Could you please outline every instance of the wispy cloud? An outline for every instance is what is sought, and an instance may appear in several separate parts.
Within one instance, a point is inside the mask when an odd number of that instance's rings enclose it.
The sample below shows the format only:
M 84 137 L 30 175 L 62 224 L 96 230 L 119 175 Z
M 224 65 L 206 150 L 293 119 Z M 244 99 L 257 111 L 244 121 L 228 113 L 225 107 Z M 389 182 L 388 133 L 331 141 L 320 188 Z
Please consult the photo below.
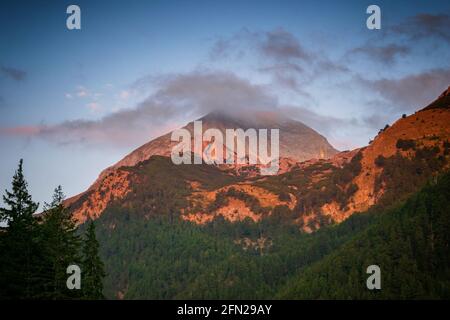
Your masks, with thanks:
M 77 89 L 76 96 L 81 97 L 87 97 L 89 94 L 87 90 L 84 86 L 79 86 Z
M 147 141 L 152 137 L 161 134 L 168 128 L 168 124 L 174 124 L 172 129 L 197 116 L 200 116 L 214 110 L 226 110 L 230 112 L 253 108 L 258 109 L 271 108 L 277 105 L 277 99 L 267 93 L 264 88 L 253 84 L 230 73 L 220 72 L 203 72 L 196 71 L 185 74 L 166 76 L 158 80 L 158 90 L 149 96 L 134 108 L 120 110 L 105 116 L 99 120 L 86 120 L 66 121 L 56 125 L 43 125 L 24 130 L 24 127 L 4 128 L 0 131 L 2 134 L 15 135 L 27 135 L 41 138 L 61 144 L 76 143 L 91 145 L 107 144 L 122 147 L 134 146 Z M 89 108 L 96 112 L 101 105 L 90 103 Z
M 93 113 L 97 113 L 101 111 L 102 109 L 102 107 L 100 103 L 96 102 L 91 102 L 86 105 L 89 110 Z
M 91 113 L 98 113 L 104 110 L 103 105 L 99 101 L 104 94 L 100 92 L 95 92 L 85 87 L 85 86 L 80 85 L 76 87 L 76 90 L 64 94 L 65 98 L 69 100 L 79 99 Z M 86 104 L 86 100 L 90 100 L 90 102 Z
M 373 61 L 388 65 L 392 65 L 402 58 L 412 55 L 417 48 L 431 48 L 436 49 L 436 40 L 439 48 L 444 48 L 450 44 L 450 15 L 446 14 L 435 14 L 422 13 L 409 17 L 398 23 L 392 25 L 388 25 L 379 33 L 374 34 L 365 44 L 349 49 L 345 55 L 348 61 L 349 57 L 353 58 L 359 56 L 370 59 Z M 421 40 L 428 41 L 428 43 L 422 42 L 420 46 L 416 42 Z
M 336 131 L 345 127 L 354 126 L 359 126 L 362 124 L 355 118 L 339 118 L 335 116 L 331 115 L 326 115 L 320 114 L 311 109 L 299 106 L 281 106 L 280 111 L 284 114 L 288 114 L 292 118 L 300 121 L 308 125 L 322 133 L 328 136 L 332 136 Z
M 60 144 L 80 143 L 86 145 L 107 145 L 121 147 L 129 147 L 139 145 L 163 133 L 167 130 L 176 128 L 195 118 L 217 110 L 234 114 L 244 111 L 274 111 L 285 112 L 322 132 L 327 132 L 341 124 L 350 124 L 345 120 L 340 120 L 330 116 L 323 116 L 305 108 L 293 105 L 289 106 L 280 105 L 278 98 L 265 86 L 254 84 L 229 72 L 194 71 L 189 73 L 166 76 L 159 79 L 147 80 L 152 81 L 152 85 L 158 85 L 158 89 L 134 108 L 124 109 L 107 115 L 98 120 L 86 120 L 66 121 L 59 124 L 25 127 L 3 128 L 0 133 L 5 135 L 28 136 L 40 138 Z M 96 110 L 100 106 L 92 105 L 92 109 Z
M 4 66 L 1 66 L 0 68 L 1 74 L 2 74 L 6 77 L 16 81 L 21 81 L 25 80 L 27 75 L 26 71 L 16 68 Z
M 309 61 L 311 58 L 299 41 L 294 35 L 288 32 L 281 28 L 275 30 L 264 33 L 263 34 L 258 44 L 260 51 L 266 56 L 274 59 L 283 61 L 292 60 L 300 60 Z
M 386 64 L 390 65 L 396 62 L 397 58 L 406 56 L 411 52 L 411 48 L 407 46 L 394 44 L 383 45 L 377 46 L 369 43 L 367 44 L 350 50 L 349 53 L 351 55 L 356 55 L 354 54 L 362 55 L 376 61 Z
M 450 68 L 439 68 L 415 74 L 408 75 L 397 79 L 388 79 L 384 78 L 375 80 L 370 80 L 359 77 L 356 80 L 357 83 L 361 84 L 370 90 L 378 94 L 388 102 L 392 109 L 403 111 L 412 111 L 425 106 L 436 98 L 450 83 Z
M 131 94 L 129 90 L 122 90 L 119 95 L 120 99 L 125 100 L 127 100 L 130 96 Z
M 114 91 L 112 95 L 123 103 L 136 100 L 145 91 L 144 98 L 132 108 L 119 109 L 96 120 L 84 120 L 66 121 L 53 125 L 7 128 L 1 129 L 0 134 L 37 137 L 61 144 L 78 143 L 89 145 L 109 145 L 123 147 L 136 146 L 209 112 L 219 110 L 238 114 L 243 110 L 274 110 L 285 113 L 301 121 L 322 133 L 331 135 L 340 128 L 359 127 L 378 127 L 391 119 L 394 113 L 415 110 L 425 105 L 436 97 L 450 82 L 450 69 L 438 68 L 420 73 L 391 78 L 368 79 L 351 70 L 345 65 L 329 58 L 326 53 L 314 52 L 306 47 L 298 38 L 284 29 L 279 28 L 267 32 L 261 31 L 254 32 L 244 29 L 229 37 L 217 39 L 210 53 L 211 59 L 239 59 L 246 56 L 255 61 L 255 70 L 258 75 L 269 75 L 269 82 L 264 85 L 256 84 L 231 72 L 227 72 L 204 69 L 180 74 L 150 75 L 139 79 L 127 89 Z M 342 118 L 329 114 L 324 115 L 297 101 L 289 105 L 280 104 L 279 90 L 274 89 L 274 84 L 290 90 L 303 98 L 309 95 L 307 88 L 310 83 L 325 74 L 327 85 L 342 74 L 348 75 L 354 82 L 338 93 L 352 95 L 355 87 L 365 90 L 355 94 L 356 99 L 361 96 L 373 101 L 377 100 L 365 115 L 353 118 Z M 352 54 L 370 56 L 386 64 L 394 63 L 397 59 L 410 53 L 409 45 L 388 43 L 351 48 Z M 93 112 L 103 111 L 96 92 L 80 85 L 72 92 L 66 93 L 67 98 L 82 98 L 82 102 Z M 444 32 L 440 37 L 445 37 L 445 31 L 441 29 L 442 21 L 435 27 Z M 330 88 L 330 92 L 336 92 L 337 88 Z M 380 113 L 380 107 L 387 107 Z M 361 105 L 367 105 L 365 100 Z
M 330 74 L 350 72 L 348 68 L 332 60 L 322 52 L 313 52 L 303 45 L 301 40 L 281 27 L 270 31 L 251 31 L 248 29 L 242 29 L 231 36 L 227 38 L 222 37 L 216 40 L 210 52 L 210 56 L 211 60 L 215 61 L 223 59 L 233 59 L 240 60 L 248 56 L 256 57 L 257 71 L 271 76 L 274 82 L 282 87 L 292 90 L 299 94 L 308 95 L 303 87 L 326 72 Z
M 436 38 L 441 39 L 447 42 L 450 42 L 450 15 L 446 14 L 433 14 L 421 13 L 423 14 L 418 14 L 407 19 L 403 22 L 390 28 L 390 32 L 404 36 L 411 40 L 416 40 L 426 38 Z
M 42 127 L 38 126 L 16 126 L 18 127 L 4 128 L 0 128 L 0 134 L 7 135 L 19 136 L 23 136 L 27 137 L 29 136 L 33 136 L 40 133 L 42 129 Z
M 246 28 L 243 28 L 229 37 L 221 37 L 216 40 L 210 51 L 210 59 L 217 59 L 228 58 L 235 54 L 239 57 L 248 51 L 253 50 L 264 57 L 277 60 L 277 61 L 310 60 L 311 56 L 296 37 L 291 33 L 282 28 L 278 28 L 270 31 L 252 31 Z

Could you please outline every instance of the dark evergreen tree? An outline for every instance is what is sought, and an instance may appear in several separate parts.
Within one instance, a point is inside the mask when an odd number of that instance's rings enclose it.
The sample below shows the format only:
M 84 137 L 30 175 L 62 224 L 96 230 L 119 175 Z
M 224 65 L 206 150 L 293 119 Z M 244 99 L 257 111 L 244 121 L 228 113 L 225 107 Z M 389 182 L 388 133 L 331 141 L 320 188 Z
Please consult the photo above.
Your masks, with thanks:
M 88 299 L 103 299 L 103 278 L 105 277 L 104 266 L 102 261 L 99 256 L 99 244 L 96 238 L 95 231 L 95 226 L 93 221 L 90 221 L 88 226 L 83 244 L 83 252 L 82 275 L 82 283 L 81 283 L 83 298 Z
M 6 208 L 0 208 L 0 221 L 7 226 L 2 227 L 0 247 L 1 252 L 0 265 L 0 297 L 10 299 L 18 298 L 23 299 L 29 299 L 34 297 L 37 293 L 38 270 L 37 266 L 40 261 L 40 248 L 38 244 L 37 221 L 33 215 L 38 208 L 38 203 L 33 202 L 31 196 L 28 191 L 28 186 L 23 174 L 23 160 L 21 159 L 17 170 L 13 178 L 11 191 L 6 190 L 3 198 Z
M 59 185 L 54 192 L 52 203 L 46 205 L 41 227 L 42 247 L 44 251 L 46 267 L 42 274 L 42 283 L 46 285 L 42 294 L 46 299 L 64 299 L 75 298 L 79 296 L 79 290 L 69 290 L 66 285 L 67 275 L 66 271 L 68 266 L 72 264 L 79 265 L 81 261 L 79 248 L 81 244 L 80 238 L 77 234 L 76 224 L 69 210 L 64 206 L 63 201 L 65 197 Z

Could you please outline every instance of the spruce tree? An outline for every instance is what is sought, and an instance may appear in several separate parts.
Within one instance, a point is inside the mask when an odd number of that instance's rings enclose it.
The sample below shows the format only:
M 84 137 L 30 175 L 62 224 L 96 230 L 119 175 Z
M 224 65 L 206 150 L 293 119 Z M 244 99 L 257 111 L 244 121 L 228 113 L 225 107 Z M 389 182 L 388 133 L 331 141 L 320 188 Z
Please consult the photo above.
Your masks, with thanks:
M 82 283 L 81 283 L 83 298 L 88 299 L 103 299 L 103 278 L 105 277 L 104 266 L 99 256 L 99 244 L 96 238 L 95 231 L 95 226 L 93 221 L 90 221 L 88 226 L 83 244 L 83 252 L 82 275 Z
M 11 191 L 5 190 L 5 195 L 2 197 L 6 208 L 0 208 L 0 223 L 7 225 L 2 227 L 0 247 L 1 252 L 0 265 L 0 297 L 8 299 L 29 299 L 34 297 L 36 293 L 36 280 L 38 276 L 36 273 L 36 266 L 39 262 L 39 249 L 37 233 L 37 221 L 33 215 L 38 208 L 38 203 L 33 202 L 31 196 L 28 191 L 28 186 L 23 173 L 23 160 L 21 159 L 17 170 L 13 178 Z
M 77 234 L 76 224 L 70 211 L 65 208 L 63 201 L 65 197 L 59 185 L 54 192 L 52 203 L 45 205 L 43 218 L 43 222 L 41 227 L 42 245 L 45 255 L 44 260 L 47 265 L 43 274 L 42 281 L 45 285 L 43 292 L 43 297 L 49 299 L 63 299 L 76 298 L 80 293 L 76 290 L 68 290 L 66 284 L 67 276 L 66 271 L 68 266 L 72 264 L 80 264 L 81 260 L 79 254 L 79 249 L 81 244 L 80 238 Z

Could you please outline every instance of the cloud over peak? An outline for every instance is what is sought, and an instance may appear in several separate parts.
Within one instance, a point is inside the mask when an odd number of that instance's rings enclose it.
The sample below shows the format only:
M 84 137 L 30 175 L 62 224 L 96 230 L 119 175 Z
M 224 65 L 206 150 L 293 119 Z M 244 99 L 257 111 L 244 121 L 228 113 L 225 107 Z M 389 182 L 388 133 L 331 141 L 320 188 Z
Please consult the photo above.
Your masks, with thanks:
M 80 143 L 88 145 L 99 145 L 106 144 L 121 147 L 135 146 L 143 143 L 154 137 L 184 124 L 192 119 L 212 111 L 219 110 L 229 112 L 238 112 L 244 110 L 266 110 L 276 107 L 278 103 L 276 97 L 269 94 L 263 86 L 253 84 L 248 81 L 228 72 L 216 72 L 194 71 L 189 73 L 167 76 L 157 80 L 158 89 L 151 94 L 134 108 L 124 109 L 107 115 L 98 120 L 79 120 L 67 121 L 54 125 L 44 125 L 33 127 L 17 127 L 0 129 L 0 133 L 6 135 L 39 137 L 59 144 Z M 94 111 L 98 110 L 98 104 L 88 106 Z

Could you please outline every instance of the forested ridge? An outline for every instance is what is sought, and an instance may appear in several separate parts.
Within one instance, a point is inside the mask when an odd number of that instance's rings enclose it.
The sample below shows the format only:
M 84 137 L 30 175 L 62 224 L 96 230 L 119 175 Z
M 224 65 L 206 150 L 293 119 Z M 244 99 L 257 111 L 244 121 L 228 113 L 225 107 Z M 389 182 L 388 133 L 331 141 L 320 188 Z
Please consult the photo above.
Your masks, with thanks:
M 7 299 L 157 299 L 411 299 L 448 299 L 450 295 L 450 173 L 432 177 L 423 189 L 409 196 L 407 200 L 374 206 L 366 212 L 353 215 L 340 224 L 328 225 L 310 234 L 302 232 L 287 218 L 281 207 L 259 221 L 246 220 L 232 223 L 218 215 L 211 223 L 199 225 L 180 219 L 179 209 L 186 204 L 182 199 L 190 186 L 180 183 L 190 171 L 164 179 L 164 161 L 155 158 L 156 166 L 149 167 L 160 179 L 158 184 L 143 180 L 141 187 L 131 194 L 134 206 L 125 206 L 120 203 L 110 206 L 95 222 L 89 221 L 77 227 L 70 212 L 63 204 L 64 197 L 61 187 L 55 189 L 53 200 L 44 206 L 44 213 L 33 215 L 39 206 L 32 201 L 23 173 L 22 160 L 13 178 L 12 188 L 4 196 L 5 207 L 0 209 L 1 220 L 8 223 L 0 231 L 0 299 Z M 66 285 L 67 265 L 78 264 L 82 271 L 81 290 L 69 290 Z M 368 290 L 366 285 L 368 265 L 378 265 L 381 270 L 382 290 Z M 205 167 L 201 178 L 206 181 L 216 170 Z M 132 170 L 148 170 L 143 165 Z M 242 197 L 235 189 L 227 191 Z M 228 183 L 223 175 L 223 181 L 208 184 Z
M 408 199 L 403 205 L 384 213 L 366 229 L 332 253 L 293 277 L 289 281 L 280 291 L 276 298 L 337 299 L 353 298 L 358 299 L 432 299 L 437 298 L 446 299 L 450 298 L 450 216 L 450 174 L 448 173 L 437 179 L 435 179 L 419 192 Z M 365 285 L 366 267 L 373 264 L 380 266 L 382 277 L 382 290 L 367 290 Z
M 211 224 L 200 226 L 159 214 L 147 220 L 138 213 L 118 207 L 111 208 L 99 218 L 99 241 L 103 244 L 101 254 L 105 262 L 107 271 L 105 293 L 109 298 L 192 299 L 255 299 L 278 298 L 290 299 L 341 298 L 394 298 L 398 299 L 429 298 L 448 298 L 450 279 L 449 267 L 450 187 L 450 174 L 447 173 L 404 202 L 382 207 L 375 207 L 364 213 L 355 214 L 341 224 L 325 227 L 311 234 L 300 233 L 298 228 L 273 217 L 255 223 L 249 220 L 235 223 L 231 223 L 218 216 Z M 366 287 L 366 268 L 373 264 L 379 265 L 382 272 L 382 290 L 369 291 Z

